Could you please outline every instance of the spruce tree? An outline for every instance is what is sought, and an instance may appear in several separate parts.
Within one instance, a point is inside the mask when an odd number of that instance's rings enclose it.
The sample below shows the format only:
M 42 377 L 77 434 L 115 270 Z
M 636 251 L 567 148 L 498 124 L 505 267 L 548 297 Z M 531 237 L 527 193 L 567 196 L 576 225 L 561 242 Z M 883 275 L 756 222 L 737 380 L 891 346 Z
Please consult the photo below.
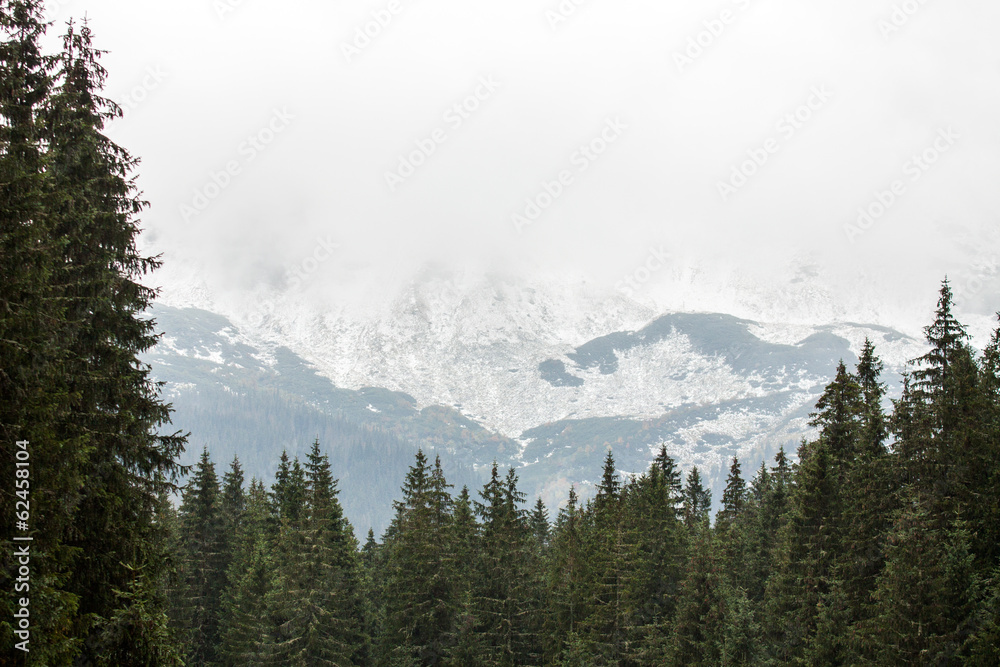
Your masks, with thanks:
M 825 389 L 816 404 L 816 411 L 811 414 L 810 425 L 820 429 L 820 437 L 825 440 L 827 449 L 840 473 L 848 467 L 857 454 L 860 428 L 860 418 L 863 411 L 863 395 L 855 377 L 848 372 L 842 359 L 838 365 L 835 378 Z
M 610 449 L 605 458 L 602 478 L 586 526 L 585 538 L 589 557 L 588 569 L 590 576 L 588 585 L 590 614 L 581 626 L 593 650 L 604 663 L 615 664 L 625 659 L 629 649 L 629 640 L 634 633 L 632 629 L 633 616 L 629 593 L 633 578 L 635 547 L 632 534 L 625 521 L 621 486 Z
M 876 659 L 879 664 L 937 665 L 942 664 L 962 664 L 972 650 L 975 639 L 980 582 L 975 572 L 968 531 L 963 521 L 956 520 L 943 528 L 925 502 L 918 499 L 902 512 L 888 540 L 885 567 L 878 580 L 874 617 L 867 627 L 867 641 L 877 648 Z
M 234 537 L 232 558 L 227 571 L 228 585 L 223 595 L 220 623 L 220 639 L 219 662 L 227 667 L 267 665 L 271 629 L 265 603 L 274 581 L 274 559 L 269 534 L 270 505 L 265 487 L 258 479 L 252 479 L 245 500 L 245 508 Z
M 447 485 L 438 460 L 432 469 L 423 452 L 418 451 L 402 488 L 403 498 L 395 503 L 396 514 L 386 542 L 387 554 L 384 591 L 385 619 L 379 652 L 382 665 L 434 665 L 444 659 L 453 636 L 457 599 L 448 535 L 450 528 L 450 504 L 447 498 Z
M 155 343 L 155 323 L 143 316 L 155 293 L 137 281 L 159 263 L 136 252 L 137 215 L 145 205 L 136 195 L 132 175 L 137 162 L 103 134 L 104 123 L 118 114 L 117 108 L 100 96 L 105 76 L 87 26 L 68 25 L 58 57 L 44 57 L 38 44 L 44 31 L 41 2 L 17 0 L 0 5 L 0 25 L 5 35 L 0 50 L 0 146 L 0 263 L 5 277 L 0 290 L 0 388 L 5 398 L 0 415 L 5 467 L 17 441 L 27 440 L 32 447 L 33 484 L 49 494 L 35 497 L 32 518 L 47 528 L 33 543 L 33 599 L 41 603 L 33 622 L 40 660 L 55 663 L 71 660 L 103 662 L 102 647 L 119 646 L 113 633 L 135 619 L 152 617 L 125 610 L 156 611 L 166 571 L 165 547 L 155 521 L 161 494 L 173 490 L 181 470 L 175 461 L 183 446 L 182 437 L 155 435 L 171 413 L 138 357 Z M 148 651 L 160 653 L 156 646 L 146 643 Z
M 660 452 L 646 473 L 629 485 L 625 500 L 626 510 L 634 536 L 634 569 L 629 588 L 630 605 L 633 613 L 630 656 L 640 664 L 655 664 L 664 659 L 671 635 L 676 603 L 687 562 L 686 550 L 677 509 L 681 494 L 680 475 L 673 461 L 662 446 Z
M 765 621 L 766 638 L 772 659 L 781 664 L 805 661 L 807 652 L 816 637 L 820 610 L 829 603 L 828 596 L 833 585 L 831 563 L 836 543 L 836 534 L 833 520 L 838 514 L 834 458 L 825 439 L 821 438 L 802 447 L 809 452 L 797 471 L 794 490 L 791 496 L 787 521 L 780 531 L 776 570 L 768 582 Z
M 45 145 L 48 140 L 40 117 L 52 93 L 51 58 L 42 53 L 40 42 L 45 32 L 41 1 L 26 0 L 0 3 L 0 255 L 0 427 L 0 472 L 7 481 L 0 496 L 0 509 L 7 522 L 2 531 L 2 573 L 7 582 L 16 578 L 14 531 L 15 502 L 29 500 L 32 520 L 32 569 L 31 652 L 39 664 L 67 662 L 79 653 L 82 628 L 68 629 L 78 621 L 79 591 L 67 585 L 78 550 L 68 544 L 80 491 L 89 438 L 77 428 L 71 415 L 72 389 L 66 367 L 69 361 L 66 348 L 70 327 L 58 280 L 63 241 L 54 234 L 55 217 L 48 213 Z M 4 613 L 0 653 L 15 654 L 12 620 L 17 598 L 12 584 L 0 590 L 0 608 Z M 19 441 L 31 459 L 30 477 L 15 478 L 15 464 Z
M 559 511 L 553 530 L 547 570 L 547 585 L 548 613 L 545 619 L 545 663 L 552 662 L 565 651 L 567 639 L 579 633 L 581 622 L 588 616 L 587 589 L 588 570 L 581 525 L 581 513 L 575 488 L 571 487 L 566 504 Z
M 542 497 L 538 497 L 530 517 L 531 531 L 536 543 L 536 547 L 540 553 L 547 547 L 549 539 L 550 529 L 547 510 L 541 498 Z
M 291 519 L 284 522 L 277 549 L 280 558 L 274 585 L 267 598 L 268 611 L 276 626 L 273 630 L 270 659 L 273 664 L 355 665 L 367 661 L 368 644 L 362 633 L 363 617 L 357 544 L 337 498 L 336 482 L 331 473 L 328 458 L 320 453 L 319 442 L 314 441 L 304 471 L 303 495 L 305 501 L 300 508 L 290 508 Z M 296 459 L 290 470 L 289 477 L 295 485 L 296 469 L 301 470 Z
M 112 591 L 126 589 L 140 568 L 154 578 L 153 565 L 162 561 L 163 547 L 152 524 L 159 493 L 172 489 L 181 471 L 176 460 L 184 445 L 180 435 L 155 435 L 169 421 L 170 409 L 158 396 L 158 386 L 149 378 L 150 368 L 137 358 L 156 344 L 155 322 L 144 316 L 156 291 L 137 282 L 160 265 L 157 259 L 140 255 L 136 245 L 139 229 L 136 217 L 148 206 L 138 195 L 133 173 L 139 161 L 105 136 L 104 125 L 122 112 L 101 94 L 107 72 L 99 63 L 101 53 L 93 47 L 88 25 L 69 24 L 57 62 L 57 87 L 43 115 L 48 143 L 47 168 L 50 210 L 54 233 L 64 240 L 58 272 L 53 278 L 60 286 L 70 325 L 66 344 L 71 362 L 64 370 L 73 380 L 73 420 L 78 430 L 91 433 L 80 501 L 75 515 L 76 541 L 82 561 L 74 567 L 71 585 L 81 597 L 80 614 L 94 613 L 107 619 L 119 603 Z M 113 525 L 117 540 L 106 540 L 104 534 Z
M 697 666 L 722 665 L 724 631 L 727 623 L 726 599 L 722 569 L 723 564 L 718 557 L 719 550 L 711 531 L 703 527 L 698 531 L 693 540 L 691 558 L 687 566 L 685 578 L 681 585 L 669 654 L 669 664 Z
M 876 356 L 873 344 L 866 339 L 856 370 L 857 381 L 862 393 L 863 403 L 858 434 L 858 454 L 843 477 L 841 530 L 842 540 L 835 556 L 835 577 L 839 583 L 839 598 L 843 606 L 844 622 L 850 626 L 846 632 L 847 661 L 871 659 L 870 646 L 863 639 L 862 629 L 870 620 L 876 579 L 884 564 L 885 539 L 889 532 L 898 506 L 891 460 L 884 445 L 887 434 L 888 421 L 883 412 L 882 403 L 885 387 L 881 381 L 882 361 Z
M 519 508 L 525 497 L 517 488 L 517 476 L 512 468 L 503 480 L 494 461 L 490 479 L 480 492 L 481 502 L 476 502 L 476 510 L 481 520 L 480 546 L 473 589 L 473 608 L 476 621 L 476 628 L 483 650 L 478 660 L 481 664 L 506 666 L 533 662 L 537 659 L 539 638 L 532 634 L 537 624 L 531 607 L 533 596 L 526 570 L 528 562 L 531 535 L 524 511 Z
M 218 480 L 206 447 L 191 479 L 184 489 L 180 512 L 182 531 L 184 562 L 182 568 L 184 580 L 180 622 L 188 631 L 186 663 L 193 665 L 212 665 L 216 660 L 219 638 L 219 626 L 222 595 L 226 581 L 222 509 Z
M 741 517 L 745 508 L 747 492 L 746 485 L 742 477 L 740 465 L 738 458 L 734 456 L 727 479 L 727 483 L 722 496 L 722 508 L 717 516 L 717 524 L 730 526 Z
M 688 475 L 683 492 L 683 509 L 684 523 L 690 530 L 708 524 L 711 505 L 711 491 L 703 486 L 699 469 L 695 465 Z

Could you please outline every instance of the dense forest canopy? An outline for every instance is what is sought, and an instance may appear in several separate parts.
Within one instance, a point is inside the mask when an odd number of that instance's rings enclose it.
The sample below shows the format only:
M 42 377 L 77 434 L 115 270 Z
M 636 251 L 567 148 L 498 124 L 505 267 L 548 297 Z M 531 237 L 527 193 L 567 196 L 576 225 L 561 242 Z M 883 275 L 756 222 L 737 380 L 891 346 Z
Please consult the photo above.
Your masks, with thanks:
M 972 349 L 963 326 L 954 318 L 951 288 L 943 282 L 934 322 L 925 329 L 930 351 L 911 363 L 902 397 L 886 412 L 881 362 L 872 343 L 866 342 L 855 369 L 841 364 L 811 414 L 818 437 L 801 443 L 795 458 L 780 450 L 772 465 L 745 472 L 733 458 L 719 512 L 710 519 L 711 497 L 696 466 L 684 476 L 664 447 L 644 474 L 623 476 L 608 450 L 596 497 L 582 505 L 573 490 L 553 517 L 539 498 L 527 505 L 514 468 L 504 472 L 494 464 L 489 481 L 479 490 L 451 488 L 440 465 L 419 451 L 403 483 L 393 522 L 379 540 L 370 531 L 359 553 L 336 500 L 336 485 L 317 440 L 305 464 L 283 457 L 270 492 L 254 479 L 245 492 L 238 459 L 220 484 L 208 452 L 204 451 L 174 522 L 180 525 L 179 554 L 195 577 L 180 587 L 172 615 L 181 633 L 198 626 L 191 645 L 196 664 L 515 665 L 887 665 L 998 664 L 1000 496 L 1000 328 L 981 355 Z M 213 610 L 210 616 L 192 625 L 192 609 Z
M 134 187 L 135 158 L 104 136 L 104 124 L 121 111 L 101 95 L 105 74 L 86 22 L 67 24 L 59 54 L 43 54 L 40 1 L 0 2 L 0 448 L 3 510 L 2 665 L 566 665 L 997 665 L 1000 626 L 1000 328 L 979 352 L 956 317 L 950 284 L 943 282 L 933 322 L 925 330 L 929 352 L 912 362 L 900 398 L 887 410 L 879 352 L 867 342 L 854 369 L 841 363 L 811 414 L 817 437 L 751 472 L 733 458 L 719 513 L 710 518 L 711 495 L 696 467 L 683 474 L 664 447 L 642 474 L 622 476 L 609 449 L 596 496 L 582 504 L 574 491 L 553 511 L 519 491 L 517 470 L 493 467 L 483 488 L 456 490 L 446 479 L 441 462 L 419 451 L 405 475 L 389 529 L 359 543 L 340 503 L 336 471 L 317 439 L 303 460 L 283 455 L 270 486 L 245 477 L 237 457 L 220 478 L 207 449 L 189 472 L 178 464 L 185 437 L 160 434 L 171 414 L 138 356 L 156 343 L 155 323 L 144 315 L 156 293 L 140 282 L 159 262 L 137 252 L 138 216 L 146 206 Z

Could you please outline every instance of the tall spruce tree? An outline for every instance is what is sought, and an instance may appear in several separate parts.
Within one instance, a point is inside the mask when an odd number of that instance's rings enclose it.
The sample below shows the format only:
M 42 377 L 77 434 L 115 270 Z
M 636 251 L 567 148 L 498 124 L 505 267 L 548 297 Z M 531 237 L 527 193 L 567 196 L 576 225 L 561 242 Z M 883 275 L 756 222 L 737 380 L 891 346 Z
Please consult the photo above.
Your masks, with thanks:
M 70 325 L 66 345 L 71 363 L 64 370 L 72 380 L 72 419 L 78 430 L 91 434 L 82 479 L 86 479 L 74 519 L 81 561 L 74 567 L 70 585 L 81 597 L 80 613 L 108 618 L 119 603 L 113 591 L 127 589 L 140 569 L 155 579 L 154 566 L 163 561 L 163 547 L 152 524 L 159 494 L 170 489 L 182 471 L 176 462 L 184 441 L 179 435 L 155 435 L 169 421 L 170 409 L 158 396 L 158 385 L 149 378 L 150 369 L 137 358 L 156 344 L 155 322 L 144 316 L 156 293 L 137 281 L 160 265 L 157 259 L 140 255 L 136 243 L 140 228 L 136 217 L 148 206 L 138 196 L 133 173 L 139 161 L 104 135 L 104 123 L 122 114 L 117 106 L 100 95 L 107 73 L 98 61 L 102 53 L 94 48 L 86 21 L 82 26 L 68 25 L 57 67 L 57 86 L 43 116 L 48 140 L 47 169 L 50 210 L 54 231 L 63 241 L 59 270 L 53 277 L 60 286 Z M 113 525 L 117 539 L 109 542 L 103 535 Z
M 711 505 L 711 491 L 703 486 L 700 473 L 696 465 L 688 474 L 683 493 L 683 507 L 684 523 L 690 530 L 708 524 Z
M 67 631 L 78 619 L 79 595 L 66 584 L 78 552 L 67 543 L 79 499 L 88 438 L 76 428 L 70 414 L 73 397 L 65 369 L 67 362 L 66 344 L 70 327 L 55 275 L 60 269 L 62 241 L 53 233 L 54 217 L 48 213 L 45 144 L 48 140 L 40 118 L 53 87 L 51 58 L 42 53 L 40 42 L 46 28 L 42 20 L 41 1 L 0 2 L 0 198 L 0 397 L 0 472 L 7 481 L 0 495 L 0 509 L 7 521 L 1 530 L 3 580 L 12 582 L 18 574 L 13 535 L 16 502 L 30 502 L 32 529 L 32 633 L 31 652 L 40 664 L 66 662 L 79 653 L 81 629 Z M 18 597 L 13 586 L 4 585 L 0 594 L 0 609 L 3 613 L 0 653 L 15 655 L 12 618 Z M 31 470 L 14 471 L 19 445 L 31 457 Z
M 794 490 L 790 498 L 787 520 L 779 534 L 776 569 L 768 582 L 765 621 L 766 640 L 773 660 L 780 664 L 805 663 L 810 646 L 816 637 L 821 609 L 829 603 L 828 598 L 833 583 L 831 565 L 836 537 L 832 520 L 838 513 L 834 458 L 825 439 L 821 438 L 802 447 L 809 452 L 797 469 Z
M 220 624 L 220 639 L 219 662 L 227 667 L 262 666 L 267 664 L 271 629 L 265 603 L 274 581 L 274 558 L 269 537 L 269 523 L 271 508 L 265 487 L 258 479 L 252 479 L 245 500 L 245 506 L 233 540 L 233 554 L 227 573 L 228 586 L 223 594 Z
M 423 452 L 418 451 L 402 488 L 403 499 L 395 503 L 396 513 L 386 544 L 387 556 L 384 591 L 385 617 L 379 652 L 381 665 L 439 665 L 448 651 L 453 633 L 457 602 L 448 534 L 450 523 L 450 504 L 447 499 L 447 485 L 438 460 L 432 469 Z
M 654 664 L 666 658 L 679 591 L 687 561 L 678 510 L 681 495 L 680 476 L 672 458 L 668 456 L 664 446 L 648 470 L 630 485 L 625 498 L 626 510 L 635 536 L 634 571 L 629 591 L 631 607 L 634 615 L 630 640 L 634 647 L 630 651 L 631 658 L 639 664 Z
M 222 594 L 226 584 L 225 540 L 219 483 L 207 447 L 203 452 L 192 477 L 184 489 L 180 511 L 183 545 L 183 584 L 179 621 L 188 633 L 186 663 L 193 665 L 212 665 L 216 660 L 219 641 L 219 628 Z
M 747 498 L 747 491 L 745 482 L 743 478 L 738 458 L 734 456 L 727 479 L 727 483 L 722 495 L 722 508 L 717 516 L 717 523 L 728 527 L 738 520 L 744 512 Z
M 362 636 L 363 612 L 359 586 L 357 543 L 337 499 L 336 481 L 332 477 L 327 456 L 320 453 L 319 442 L 315 440 L 308 456 L 304 474 L 304 502 L 302 507 L 289 513 L 296 518 L 284 523 L 277 547 L 279 561 L 274 585 L 267 599 L 269 613 L 275 623 L 269 659 L 274 665 L 331 665 L 344 666 L 362 664 L 367 660 L 367 640 Z M 291 468 L 290 477 L 294 478 L 298 463 L 296 459 Z
M 161 615 L 166 558 L 163 533 L 154 525 L 161 495 L 173 487 L 181 470 L 175 461 L 183 445 L 182 437 L 154 435 L 169 419 L 169 411 L 137 356 L 155 344 L 154 323 L 143 315 L 155 292 L 136 281 L 158 264 L 136 252 L 137 215 L 145 205 L 136 196 L 131 174 L 137 162 L 103 134 L 104 123 L 119 114 L 115 106 L 99 96 L 105 76 L 87 26 L 68 25 L 60 54 L 51 59 L 40 52 L 42 2 L 27 0 L 1 3 L 0 13 L 3 41 L 0 47 L 0 183 L 0 260 L 5 278 L 0 293 L 0 383 L 5 398 L 0 414 L 4 466 L 11 465 L 16 441 L 29 442 L 35 475 L 31 484 L 48 492 L 35 497 L 32 518 L 47 528 L 33 543 L 33 599 L 40 603 L 33 623 L 39 660 L 55 663 L 76 660 L 103 663 L 110 653 L 143 661 L 143 650 L 161 656 L 170 654 L 154 645 L 167 635 L 147 632 L 143 641 L 127 645 L 120 634 L 132 622 L 157 623 Z
M 605 459 L 602 477 L 586 527 L 586 541 L 589 554 L 589 600 L 590 614 L 581 626 L 597 659 L 608 664 L 616 664 L 627 658 L 630 648 L 629 641 L 633 635 L 633 618 L 629 593 L 633 578 L 635 548 L 632 532 L 626 524 L 622 499 L 622 489 L 612 452 L 609 450 Z
M 841 541 L 835 557 L 834 572 L 839 585 L 839 600 L 843 607 L 844 622 L 849 626 L 846 632 L 845 659 L 850 662 L 874 659 L 869 642 L 863 641 L 863 629 L 870 620 L 876 579 L 884 564 L 885 540 L 892 526 L 892 521 L 897 509 L 897 499 L 893 483 L 892 462 L 885 447 L 888 422 L 881 406 L 886 387 L 881 380 L 883 364 L 875 353 L 874 345 L 866 339 L 856 370 L 857 383 L 861 390 L 863 403 L 857 435 L 857 455 L 842 479 Z
M 502 480 L 494 461 L 490 479 L 480 492 L 481 502 L 476 502 L 476 510 L 481 520 L 480 548 L 473 591 L 473 607 L 476 620 L 476 631 L 479 635 L 483 649 L 477 661 L 484 665 L 510 666 L 535 662 L 538 652 L 537 638 L 531 634 L 537 623 L 532 616 L 530 582 L 526 573 L 531 535 L 524 511 L 519 508 L 525 497 L 517 488 L 517 476 L 512 468 Z
M 559 510 L 553 531 L 547 570 L 547 587 L 548 613 L 545 619 L 545 663 L 552 663 L 568 650 L 568 638 L 579 634 L 581 623 L 589 614 L 587 589 L 588 569 L 581 524 L 581 513 L 575 488 L 571 487 L 566 504 Z

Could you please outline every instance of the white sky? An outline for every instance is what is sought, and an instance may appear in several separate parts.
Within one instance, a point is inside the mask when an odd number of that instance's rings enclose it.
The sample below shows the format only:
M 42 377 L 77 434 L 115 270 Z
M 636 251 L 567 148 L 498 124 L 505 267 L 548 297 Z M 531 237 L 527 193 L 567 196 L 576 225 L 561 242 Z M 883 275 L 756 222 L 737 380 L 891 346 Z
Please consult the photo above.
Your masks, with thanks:
M 144 217 L 147 244 L 177 266 L 193 267 L 218 291 L 287 284 L 287 271 L 316 253 L 318 237 L 338 243 L 336 253 L 307 276 L 312 288 L 335 294 L 355 284 L 405 276 L 429 261 L 529 273 L 538 270 L 587 275 L 609 289 L 646 262 L 651 247 L 665 248 L 674 259 L 643 284 L 640 297 L 666 307 L 717 309 L 726 304 L 699 295 L 722 290 L 741 316 L 769 298 L 811 298 L 793 288 L 806 276 L 811 289 L 846 304 L 837 316 L 874 318 L 904 328 L 927 322 L 941 276 L 952 275 L 963 312 L 981 329 L 1000 305 L 1000 201 L 997 184 L 1000 173 L 1000 5 L 994 0 L 718 0 L 714 2 L 634 0 L 511 0 L 229 1 L 65 0 L 50 3 L 56 19 L 87 13 L 110 75 L 108 96 L 134 107 L 110 129 L 114 139 L 142 158 L 139 183 L 153 206 Z M 565 169 L 570 182 L 541 215 L 518 232 L 512 219 Z M 421 141 L 435 144 L 434 153 L 392 192 L 384 177 Z M 899 192 L 885 214 L 851 240 L 844 229 L 897 180 Z M 240 170 L 205 208 L 184 220 L 182 210 L 231 160 Z M 770 146 L 767 161 L 724 201 L 718 188 L 739 164 Z M 474 93 L 482 76 L 499 84 L 459 124 L 447 110 Z M 343 48 L 380 12 L 392 18 L 349 63 Z M 582 160 L 578 147 L 599 137 L 609 118 L 624 127 L 602 155 Z M 271 123 L 277 109 L 294 116 L 261 152 L 243 143 Z M 676 57 L 699 37 L 706 46 L 681 68 Z M 937 162 L 915 172 L 911 158 L 927 150 Z M 931 147 L 947 127 L 953 142 L 940 154 Z M 797 111 L 804 120 L 794 132 L 778 122 Z M 553 26 L 558 7 L 576 7 L 571 16 Z M 814 89 L 829 91 L 829 100 L 812 97 Z M 725 10 L 728 24 L 712 24 Z M 894 10 L 900 27 L 889 33 Z

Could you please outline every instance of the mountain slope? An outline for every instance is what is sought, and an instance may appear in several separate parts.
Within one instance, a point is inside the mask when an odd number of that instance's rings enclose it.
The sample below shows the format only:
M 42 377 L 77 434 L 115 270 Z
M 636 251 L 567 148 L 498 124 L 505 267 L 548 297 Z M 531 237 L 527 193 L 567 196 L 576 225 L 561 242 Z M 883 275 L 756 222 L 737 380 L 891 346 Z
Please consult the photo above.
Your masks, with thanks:
M 581 288 L 544 289 L 494 281 L 462 285 L 432 276 L 407 288 L 387 311 L 361 314 L 344 306 L 324 308 L 296 299 L 261 299 L 250 309 L 229 308 L 228 317 L 200 309 L 158 305 L 154 314 L 166 335 L 148 359 L 178 406 L 177 425 L 192 430 L 195 446 L 210 444 L 220 463 L 240 448 L 252 474 L 269 475 L 283 446 L 301 453 L 318 434 L 324 446 L 336 448 L 348 514 L 358 524 L 384 525 L 389 516 L 360 508 L 390 505 L 415 446 L 443 452 L 458 483 L 476 485 L 491 461 L 519 466 L 524 490 L 553 504 L 563 500 L 570 484 L 580 485 L 585 495 L 609 446 L 624 473 L 642 470 L 662 443 L 683 466 L 699 465 L 718 491 L 730 458 L 738 454 L 748 470 L 782 446 L 794 449 L 807 430 L 808 413 L 841 358 L 850 365 L 866 336 L 872 339 L 887 363 L 891 385 L 904 361 L 922 352 L 918 342 L 886 327 L 844 323 L 816 327 L 764 324 L 720 314 L 670 313 L 658 317 L 620 297 L 598 298 Z M 242 417 L 275 425 L 265 439 L 258 430 L 228 438 L 226 422 Z M 396 479 L 355 487 L 354 481 L 379 479 L 391 468 Z M 365 444 L 378 441 L 379 454 Z

